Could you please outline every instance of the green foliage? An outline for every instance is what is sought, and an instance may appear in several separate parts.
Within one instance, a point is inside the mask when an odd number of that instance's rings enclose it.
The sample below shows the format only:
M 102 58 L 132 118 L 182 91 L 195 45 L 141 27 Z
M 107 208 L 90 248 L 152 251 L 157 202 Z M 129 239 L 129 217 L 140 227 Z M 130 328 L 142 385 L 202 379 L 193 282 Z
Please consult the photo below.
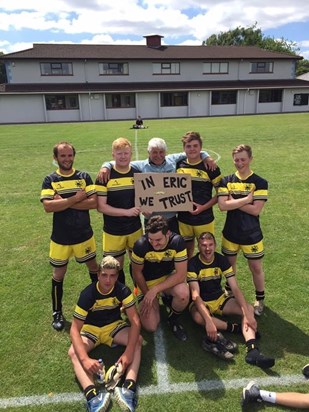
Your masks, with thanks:
M 256 46 L 266 50 L 284 53 L 297 56 L 301 50 L 297 47 L 297 43 L 284 38 L 276 39 L 274 37 L 264 36 L 261 29 L 257 27 L 257 22 L 251 26 L 247 27 L 238 26 L 238 27 L 225 32 L 221 32 L 218 34 L 213 34 L 201 43 L 205 46 Z M 296 75 L 298 76 L 309 71 L 309 65 L 307 59 L 302 61 L 297 61 Z
M 8 82 L 7 81 L 7 79 L 5 67 L 4 63 L 0 62 L 0 84 Z M 3 55 L 3 52 L 0 51 L 0 56 Z
M 69 325 L 65 331 L 57 333 L 51 328 L 51 269 L 48 262 L 48 253 L 52 216 L 44 212 L 39 200 L 43 177 L 55 169 L 52 159 L 52 147 L 58 140 L 68 140 L 76 146 L 77 152 L 75 166 L 90 173 L 94 179 L 102 162 L 111 158 L 111 141 L 120 136 L 129 137 L 134 147 L 133 154 L 141 160 L 147 156 L 147 141 L 154 136 L 162 136 L 167 142 L 170 153 L 182 151 L 181 136 L 188 130 L 199 130 L 204 139 L 204 146 L 214 158 L 220 157 L 219 163 L 222 173 L 229 174 L 234 170 L 230 152 L 238 143 L 252 144 L 254 157 L 253 170 L 269 181 L 269 198 L 261 217 L 265 238 L 266 312 L 258 321 L 262 338 L 259 343 L 262 352 L 276 356 L 276 364 L 272 371 L 266 372 L 248 365 L 244 361 L 245 350 L 241 337 L 235 337 L 240 346 L 234 362 L 227 363 L 204 352 L 200 345 L 202 330 L 193 324 L 188 314 L 182 318 L 189 335 L 188 342 L 182 343 L 176 341 L 166 326 L 166 313 L 162 309 L 162 325 L 165 341 L 168 373 L 164 380 L 170 383 L 170 391 L 162 393 L 158 381 L 154 336 L 143 332 L 144 342 L 139 380 L 141 389 L 150 388 L 149 393 L 140 396 L 137 412 L 188 411 L 200 411 L 219 412 L 240 410 L 240 387 L 253 378 L 282 377 L 301 374 L 301 367 L 308 362 L 308 349 L 309 345 L 307 312 L 309 263 L 308 256 L 308 191 L 307 166 L 309 115 L 296 114 L 210 118 L 151 120 L 147 121 L 148 129 L 137 131 L 129 129 L 133 121 L 119 121 L 90 123 L 18 125 L 0 125 L 1 203 L 1 240 L 0 257 L 2 264 L 0 289 L 1 307 L 0 360 L 1 367 L 0 410 L 3 406 L 3 399 L 46 395 L 52 402 L 54 395 L 67 393 L 80 394 L 67 353 L 70 344 Z M 64 312 L 66 319 L 70 321 L 80 290 L 90 282 L 85 267 L 72 261 L 69 265 L 64 287 Z M 85 410 L 84 401 L 65 403 L 6 408 L 7 411 L 60 412 L 80 412 Z M 252 302 L 254 298 L 253 287 L 245 259 L 239 256 L 238 281 L 247 299 Z M 102 244 L 102 216 L 95 211 L 90 211 L 97 244 L 97 255 L 100 260 Z M 110 349 L 100 346 L 93 355 L 102 355 L 108 365 L 117 359 L 121 348 Z M 219 385 L 220 389 L 204 391 L 199 386 L 194 390 L 186 390 L 187 386 L 201 381 Z M 216 229 L 217 239 L 220 247 L 220 234 L 225 216 L 215 207 Z M 301 380 L 296 384 L 290 384 L 289 390 L 307 391 L 309 384 Z M 266 408 L 269 412 L 282 410 L 271 405 Z M 114 403 L 111 412 L 121 411 Z M 281 389 L 280 385 L 274 384 L 269 389 Z

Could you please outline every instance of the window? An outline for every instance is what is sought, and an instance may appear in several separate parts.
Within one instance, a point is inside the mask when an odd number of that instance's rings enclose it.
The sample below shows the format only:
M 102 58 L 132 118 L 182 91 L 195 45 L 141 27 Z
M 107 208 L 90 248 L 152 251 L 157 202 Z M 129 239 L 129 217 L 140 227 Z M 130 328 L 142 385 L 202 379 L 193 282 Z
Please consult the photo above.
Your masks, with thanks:
M 134 93 L 128 94 L 118 94 L 114 93 L 116 94 L 106 94 L 106 107 L 109 108 L 134 108 L 135 106 L 135 95 Z
M 46 108 L 48 110 L 70 110 L 79 109 L 78 97 L 77 94 L 69 94 L 67 95 L 47 95 L 45 96 Z
M 111 62 L 109 63 L 99 63 L 99 74 L 102 75 L 128 75 L 129 73 L 129 67 L 128 63 Z
M 57 62 L 53 63 L 49 62 L 43 62 L 45 63 L 40 63 L 41 71 L 41 75 L 44 76 L 69 76 L 73 75 L 73 68 L 72 63 Z
M 226 74 L 228 73 L 228 69 L 229 67 L 228 62 L 207 62 L 203 63 L 203 74 Z
M 270 89 L 268 90 L 259 90 L 259 103 L 263 103 L 280 102 L 282 101 L 282 89 Z
M 251 65 L 251 73 L 272 73 L 273 71 L 273 62 L 252 62 Z
M 167 62 L 165 63 L 153 63 L 153 74 L 167 75 L 180 74 L 180 63 L 176 62 Z
M 188 104 L 188 93 L 186 92 L 177 92 L 173 93 L 163 92 L 165 93 L 161 93 L 161 107 L 168 106 L 187 106 Z
M 308 94 L 295 94 L 294 96 L 294 100 L 293 105 L 295 106 L 308 105 Z
M 229 104 L 236 104 L 237 100 L 237 91 L 213 91 L 212 94 L 212 105 Z

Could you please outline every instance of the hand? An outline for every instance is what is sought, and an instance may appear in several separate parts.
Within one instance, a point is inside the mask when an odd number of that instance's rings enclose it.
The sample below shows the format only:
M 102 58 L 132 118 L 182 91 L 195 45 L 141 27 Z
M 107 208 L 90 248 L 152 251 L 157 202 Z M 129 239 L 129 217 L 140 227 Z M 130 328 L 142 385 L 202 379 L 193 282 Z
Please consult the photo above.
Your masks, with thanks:
M 206 167 L 207 168 L 212 171 L 213 171 L 217 168 L 217 164 L 215 160 L 210 157 L 207 157 L 204 161 L 204 163 Z
M 250 313 L 245 316 L 244 317 L 243 322 L 245 330 L 246 331 L 248 331 L 249 327 L 253 329 L 255 333 L 257 330 L 257 323 L 255 318 L 253 314 Z
M 117 361 L 117 364 L 121 363 L 122 364 L 123 372 L 125 371 L 128 366 L 132 363 L 133 359 L 133 352 L 126 349 L 124 352 Z
M 211 321 L 212 322 L 207 322 L 205 326 L 206 332 L 206 333 L 208 337 L 211 341 L 216 341 L 217 339 L 217 329 L 214 323 Z
M 89 357 L 83 361 L 82 364 L 82 365 L 86 372 L 94 374 L 98 373 L 100 371 L 101 367 L 100 363 L 97 360 Z
M 149 219 L 150 215 L 151 217 L 152 212 L 144 211 L 142 213 L 144 217 L 145 215 L 146 219 Z
M 86 191 L 83 188 L 82 190 L 78 190 L 75 195 L 76 203 L 80 202 L 81 201 L 86 199 L 87 197 Z
M 202 207 L 204 206 L 197 203 L 193 202 L 192 201 L 193 207 L 193 211 L 189 212 L 193 215 L 197 215 L 199 214 L 203 211 Z
M 148 290 L 146 294 L 145 294 L 140 306 L 140 315 L 147 317 L 149 315 L 150 309 L 151 311 L 155 298 L 156 300 L 157 293 L 154 287 L 150 290 Z
M 253 202 L 253 190 L 251 191 L 250 192 L 247 196 L 248 202 L 248 204 L 252 204 Z
M 109 181 L 110 177 L 110 169 L 104 167 L 100 169 L 97 175 L 97 179 L 98 179 L 100 183 L 105 183 L 105 184 Z
M 134 217 L 139 216 L 140 212 L 141 212 L 139 207 L 134 207 L 130 209 L 127 209 L 126 216 L 129 217 Z

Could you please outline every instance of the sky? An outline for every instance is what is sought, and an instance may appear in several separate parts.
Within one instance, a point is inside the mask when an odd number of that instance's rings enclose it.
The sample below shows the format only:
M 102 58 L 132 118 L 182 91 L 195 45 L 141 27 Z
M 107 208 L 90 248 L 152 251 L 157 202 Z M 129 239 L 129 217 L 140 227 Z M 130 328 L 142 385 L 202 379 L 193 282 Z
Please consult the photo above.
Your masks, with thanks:
M 145 44 L 144 35 L 155 34 L 163 35 L 162 44 L 169 45 L 199 45 L 211 35 L 230 30 L 239 26 L 249 27 L 257 23 L 257 27 L 261 29 L 264 35 L 295 42 L 300 50 L 299 54 L 309 60 L 309 2 L 304 0 L 166 0 L 0 0 L 0 51 L 7 53 L 28 49 L 35 43 L 113 44 Z

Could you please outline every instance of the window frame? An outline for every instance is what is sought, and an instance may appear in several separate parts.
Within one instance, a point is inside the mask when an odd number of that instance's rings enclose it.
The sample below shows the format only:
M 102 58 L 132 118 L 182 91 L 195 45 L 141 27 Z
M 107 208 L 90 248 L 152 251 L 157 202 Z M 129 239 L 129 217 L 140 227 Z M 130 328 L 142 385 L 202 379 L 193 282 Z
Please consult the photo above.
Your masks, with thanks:
M 259 92 L 258 103 L 280 103 L 282 102 L 283 94 L 283 89 L 260 89 Z
M 188 106 L 188 92 L 184 91 L 183 92 L 179 91 L 175 92 L 160 92 L 160 107 L 184 107 Z
M 73 76 L 73 63 L 71 62 L 51 62 L 45 61 L 47 62 L 40 62 L 40 68 L 41 76 Z M 46 71 L 41 69 L 48 65 L 50 66 L 50 72 L 44 72 Z M 64 69 L 65 64 L 66 65 L 68 66 L 68 70 Z
M 109 61 L 110 62 L 99 62 L 99 75 L 102 76 L 122 76 L 129 75 L 129 63 L 127 62 L 121 62 L 117 61 L 113 62 Z M 109 66 L 105 69 L 104 66 Z M 118 70 L 116 69 L 118 66 Z M 114 66 L 116 67 L 111 67 Z
M 136 106 L 136 94 L 134 93 L 106 93 L 105 96 L 105 100 L 106 108 L 109 109 L 118 109 L 131 108 L 135 108 Z
M 305 106 L 309 104 L 309 93 L 295 93 L 293 97 L 293 106 Z
M 236 104 L 237 104 L 237 97 L 238 95 L 237 90 L 213 90 L 211 93 L 211 105 L 215 105 L 215 106 L 219 105 Z
M 218 62 L 214 61 L 209 61 L 211 62 L 203 62 L 203 75 L 223 74 L 228 74 L 229 72 L 229 62 L 219 61 Z M 206 65 L 208 65 L 210 66 L 210 70 L 208 72 L 206 69 Z M 226 66 L 226 70 L 224 70 L 223 66 Z M 218 66 L 218 70 L 215 69 L 216 66 Z M 221 68 L 222 65 L 222 70 Z
M 47 111 L 68 110 L 79 110 L 79 103 L 78 94 L 72 94 L 60 93 L 58 94 L 45 94 L 45 106 Z M 75 100 L 75 104 L 71 104 L 73 103 L 73 97 Z
M 274 61 L 268 61 L 264 60 L 266 61 L 261 61 L 251 62 L 250 65 L 250 73 L 257 74 L 265 74 L 274 73 Z
M 175 61 L 171 61 L 169 62 L 154 62 L 153 65 L 153 75 L 180 75 L 180 62 Z

